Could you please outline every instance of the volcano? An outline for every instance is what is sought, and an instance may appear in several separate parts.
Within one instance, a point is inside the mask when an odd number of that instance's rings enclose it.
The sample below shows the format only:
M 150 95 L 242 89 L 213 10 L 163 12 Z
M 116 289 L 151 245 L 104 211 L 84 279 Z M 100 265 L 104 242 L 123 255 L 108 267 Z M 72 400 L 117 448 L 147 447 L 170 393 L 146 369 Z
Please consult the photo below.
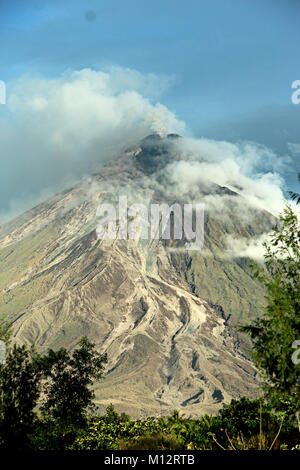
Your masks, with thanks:
M 130 201 L 151 204 L 184 202 L 168 178 L 168 167 L 183 158 L 176 143 L 184 138 L 171 134 L 164 137 L 152 135 L 133 145 L 88 179 L 56 195 L 0 227 L 0 311 L 11 321 L 15 341 L 20 344 L 34 344 L 40 352 L 61 347 L 72 348 L 84 334 L 96 344 L 98 350 L 109 355 L 104 379 L 95 384 L 96 402 L 101 410 L 111 403 L 121 412 L 129 413 L 133 418 L 166 414 L 175 409 L 193 417 L 216 412 L 224 401 L 242 396 L 255 397 L 258 393 L 259 376 L 248 355 L 249 343 L 238 331 L 237 324 L 256 317 L 264 298 L 263 288 L 252 276 L 247 258 L 225 256 L 227 236 L 250 240 L 269 231 L 274 224 L 274 217 L 266 211 L 253 208 L 250 222 L 235 209 L 244 202 L 238 192 L 210 181 L 192 190 L 200 198 L 209 195 L 227 198 L 227 215 L 221 218 L 209 210 L 205 211 L 204 250 L 185 250 L 184 241 L 156 239 L 100 239 L 97 235 L 97 207 L 103 203 L 115 204 L 120 194 L 126 194 Z

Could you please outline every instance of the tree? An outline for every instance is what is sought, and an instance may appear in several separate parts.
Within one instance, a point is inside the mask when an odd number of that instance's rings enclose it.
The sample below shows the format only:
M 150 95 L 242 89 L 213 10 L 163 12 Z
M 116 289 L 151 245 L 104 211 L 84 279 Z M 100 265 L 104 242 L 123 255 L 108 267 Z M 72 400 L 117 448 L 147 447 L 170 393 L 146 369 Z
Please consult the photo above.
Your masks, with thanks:
M 44 381 L 43 392 L 45 397 L 41 409 L 56 420 L 59 421 L 64 428 L 70 425 L 79 426 L 84 422 L 86 412 L 93 407 L 94 392 L 90 388 L 94 381 L 100 379 L 103 374 L 104 365 L 107 361 L 107 356 L 99 353 L 95 350 L 95 345 L 89 341 L 85 336 L 78 343 L 79 347 L 73 351 L 71 356 L 64 347 L 57 351 L 49 350 L 47 354 L 36 359 L 38 368 L 41 370 Z
M 14 346 L 8 349 L 5 363 L 0 364 L 0 447 L 5 448 L 21 449 L 30 448 L 31 442 L 30 437 L 39 421 L 36 409 L 42 396 L 42 403 L 41 410 L 54 420 L 54 424 L 59 426 L 61 437 L 69 426 L 75 428 L 84 423 L 85 414 L 92 406 L 94 393 L 90 388 L 94 380 L 102 378 L 104 365 L 108 357 L 97 352 L 93 344 L 84 337 L 79 342 L 78 346 L 71 355 L 64 347 L 57 351 L 50 350 L 44 355 L 38 354 L 33 348 L 29 349 L 25 346 Z
M 288 204 L 279 218 L 279 222 L 273 230 L 270 243 L 265 243 L 265 264 L 263 269 L 256 266 L 255 276 L 259 278 L 266 288 L 266 305 L 261 316 L 251 324 L 245 325 L 240 329 L 251 336 L 253 344 L 252 357 L 264 380 L 263 388 L 267 398 L 274 408 L 278 410 L 298 413 L 300 408 L 300 387 L 298 381 L 300 370 L 300 364 L 295 364 L 292 358 L 294 352 L 293 343 L 300 338 L 300 224 L 298 218 Z
M 33 350 L 29 351 L 25 346 L 15 346 L 7 353 L 5 363 L 0 365 L 0 447 L 4 448 L 23 449 L 28 446 L 29 436 L 33 429 L 35 415 L 34 410 L 38 400 L 40 392 L 40 376 L 36 369 L 32 360 Z

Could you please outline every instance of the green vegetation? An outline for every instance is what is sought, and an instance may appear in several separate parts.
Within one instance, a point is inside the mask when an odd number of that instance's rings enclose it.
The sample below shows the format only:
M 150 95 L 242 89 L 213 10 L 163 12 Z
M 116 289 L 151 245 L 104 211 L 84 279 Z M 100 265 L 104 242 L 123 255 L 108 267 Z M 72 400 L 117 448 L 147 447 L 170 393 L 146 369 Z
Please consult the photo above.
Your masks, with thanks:
M 90 388 L 94 380 L 98 380 L 102 377 L 104 364 L 107 359 L 105 355 L 102 355 L 95 351 L 93 344 L 89 342 L 87 338 L 83 337 L 79 343 L 79 348 L 75 349 L 72 356 L 63 348 L 56 352 L 51 349 L 47 355 L 35 357 L 34 362 L 38 371 L 42 374 L 42 379 L 44 379 L 43 390 L 45 397 L 42 404 L 41 411 L 60 423 L 63 428 L 73 425 L 77 426 L 85 422 L 85 414 L 89 409 L 93 409 L 93 403 L 94 393 Z
M 188 449 L 208 450 L 233 449 L 233 441 L 236 448 L 258 449 L 259 445 L 265 449 L 278 449 L 295 448 L 300 439 L 295 422 L 291 419 L 287 420 L 285 424 L 281 426 L 281 418 L 272 414 L 269 407 L 258 400 L 251 401 L 246 398 L 239 400 L 234 400 L 228 405 L 224 405 L 217 416 L 206 415 L 199 419 L 180 417 L 176 410 L 169 417 L 148 418 L 144 420 L 131 420 L 127 415 L 118 415 L 112 407 L 108 407 L 106 415 L 91 419 L 86 428 L 80 432 L 71 448 L 79 450 L 98 450 L 102 449 L 119 450 L 159 449 L 178 450 Z M 280 428 L 280 435 L 276 437 Z
M 29 437 L 33 430 L 34 416 L 34 411 L 39 395 L 39 375 L 36 371 L 30 353 L 25 346 L 19 347 L 15 345 L 6 357 L 6 364 L 0 366 L 0 379 L 1 383 L 0 394 L 0 446 L 6 448 L 22 449 L 29 447 Z
M 300 339 L 300 223 L 290 206 L 286 206 L 284 214 L 280 216 L 279 224 L 273 230 L 270 243 L 266 244 L 265 265 L 264 269 L 257 267 L 255 274 L 266 287 L 266 299 L 267 303 L 262 316 L 258 318 L 252 323 L 241 328 L 245 332 L 249 334 L 253 343 L 252 357 L 264 380 L 263 388 L 266 398 L 275 410 L 290 413 L 296 413 L 299 421 L 300 399 L 300 386 L 299 382 L 300 370 L 300 364 L 292 360 L 294 351 L 293 342 Z
M 261 449 L 299 449 L 299 433 L 295 416 L 289 413 L 274 413 L 272 405 L 264 400 L 251 400 L 242 398 L 223 405 L 217 416 L 204 415 L 201 419 L 184 418 L 175 410 L 171 416 L 132 420 L 127 414 L 118 414 L 112 405 L 107 408 L 105 416 L 97 416 L 93 407 L 94 396 L 91 385 L 102 377 L 106 356 L 99 354 L 86 338 L 82 338 L 72 355 L 63 348 L 57 351 L 50 350 L 43 356 L 37 354 L 34 348 L 29 349 L 24 346 L 9 346 L 5 364 L 0 364 L 0 449 L 29 450 L 182 450 Z
M 43 430 L 50 441 L 61 439 L 78 429 L 86 423 L 86 415 L 93 407 L 94 392 L 90 388 L 94 380 L 101 378 L 106 360 L 106 355 L 99 354 L 94 348 L 94 344 L 89 342 L 87 338 L 82 338 L 72 355 L 63 348 L 57 351 L 50 350 L 43 356 L 37 354 L 34 348 L 28 349 L 24 346 L 14 345 L 11 349 L 8 345 L 5 364 L 0 364 L 0 447 L 5 448 L 23 449 L 30 448 Z M 51 436 L 47 436 L 49 428 Z M 39 413 L 35 410 L 39 406 Z
M 94 381 L 101 379 L 107 358 L 96 351 L 95 346 L 86 337 L 82 338 L 72 353 L 63 348 L 40 355 L 33 348 L 29 349 L 25 346 L 10 346 L 10 336 L 9 323 L 0 323 L 0 338 L 7 346 L 6 362 L 0 365 L 0 449 L 52 450 L 185 450 L 275 450 L 300 449 L 299 432 L 300 386 L 299 382 L 300 368 L 299 361 L 293 360 L 294 354 L 293 343 L 300 338 L 300 227 L 298 218 L 288 205 L 273 232 L 270 244 L 266 244 L 265 269 L 256 266 L 256 276 L 266 289 L 266 305 L 262 315 L 251 323 L 242 327 L 243 331 L 250 335 L 253 342 L 252 356 L 264 379 L 262 399 L 250 400 L 244 397 L 223 405 L 217 416 L 204 415 L 201 419 L 184 418 L 175 410 L 171 416 L 132 420 L 127 414 L 120 414 L 110 405 L 103 416 L 96 416 L 93 404 L 94 394 L 92 387 Z
M 11 442 L 11 447 L 38 450 L 206 450 L 242 450 L 250 449 L 275 450 L 298 449 L 299 435 L 295 421 L 288 419 L 283 424 L 280 416 L 272 414 L 268 406 L 264 404 L 260 405 L 259 400 L 251 401 L 243 397 L 241 400 L 233 400 L 229 405 L 224 405 L 220 412 L 217 416 L 204 416 L 200 419 L 185 418 L 174 411 L 171 416 L 163 417 L 152 417 L 142 420 L 133 420 L 128 416 L 123 414 L 119 415 L 112 406 L 108 407 L 105 415 L 99 417 L 95 416 L 87 416 L 85 422 L 75 426 L 71 423 L 63 429 L 56 420 L 44 414 L 35 416 L 30 427 L 22 428 L 23 435 L 19 434 L 17 441 Z

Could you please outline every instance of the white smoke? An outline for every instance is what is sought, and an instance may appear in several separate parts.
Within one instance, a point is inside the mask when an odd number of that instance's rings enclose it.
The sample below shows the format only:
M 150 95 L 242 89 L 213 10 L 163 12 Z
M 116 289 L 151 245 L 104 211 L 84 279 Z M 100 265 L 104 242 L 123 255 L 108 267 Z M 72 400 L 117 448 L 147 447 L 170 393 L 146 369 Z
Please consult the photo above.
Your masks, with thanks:
M 156 99 L 174 82 L 174 77 L 159 76 L 152 74 L 142 74 L 134 70 L 116 67 L 105 72 L 86 69 L 67 73 L 58 78 L 51 79 L 25 76 L 10 84 L 5 112 L 0 120 L 0 151 L 3 170 L 0 168 L 2 190 L 10 199 L 11 208 L 8 214 L 2 214 L 2 221 L 31 206 L 33 201 L 40 203 L 47 187 L 50 193 L 65 189 L 66 178 L 72 185 L 84 175 L 95 171 L 104 163 L 117 156 L 128 146 L 149 134 L 164 128 L 168 132 L 183 132 L 186 125 Z
M 151 133 L 156 132 L 163 136 L 167 133 L 185 134 L 185 124 L 162 104 L 158 100 L 162 93 L 174 83 L 174 77 L 159 76 L 154 74 L 142 74 L 132 69 L 115 67 L 104 72 L 86 69 L 66 73 L 59 78 L 23 77 L 10 85 L 5 112 L 0 119 L 0 152 L 1 156 L 0 181 L 3 194 L 10 199 L 8 212 L 0 214 L 0 223 L 33 206 L 52 194 L 78 182 L 82 177 L 98 170 L 103 163 L 118 157 L 124 149 Z M 251 142 L 235 143 L 202 139 L 185 138 L 176 140 L 179 161 L 175 159 L 165 168 L 169 182 L 188 203 L 191 192 L 202 197 L 198 201 L 217 212 L 222 213 L 228 202 L 229 195 L 202 194 L 200 189 L 210 181 L 227 188 L 241 195 L 240 214 L 244 214 L 245 205 L 267 210 L 276 215 L 282 211 L 284 202 L 282 173 L 290 162 L 289 156 L 279 156 L 264 146 Z M 298 144 L 290 144 L 290 152 L 298 153 Z
M 224 257 L 235 258 L 249 258 L 257 262 L 263 262 L 266 251 L 264 244 L 265 243 L 269 244 L 271 239 L 272 232 L 266 233 L 258 237 L 254 237 L 250 239 L 240 238 L 236 238 L 231 236 L 227 236 L 226 241 L 227 248 L 224 253 Z
M 181 159 L 170 164 L 166 170 L 169 178 L 176 186 L 181 195 L 189 194 L 193 191 L 201 196 L 201 200 L 211 208 L 222 213 L 227 202 L 228 196 L 211 195 L 203 196 L 200 190 L 210 182 L 215 183 L 240 195 L 243 199 L 241 205 L 267 210 L 276 216 L 281 212 L 284 206 L 284 196 L 282 188 L 284 182 L 280 174 L 290 162 L 290 157 L 277 155 L 271 150 L 259 144 L 247 142 L 234 144 L 227 142 L 202 139 L 185 139 L 178 142 L 178 147 Z

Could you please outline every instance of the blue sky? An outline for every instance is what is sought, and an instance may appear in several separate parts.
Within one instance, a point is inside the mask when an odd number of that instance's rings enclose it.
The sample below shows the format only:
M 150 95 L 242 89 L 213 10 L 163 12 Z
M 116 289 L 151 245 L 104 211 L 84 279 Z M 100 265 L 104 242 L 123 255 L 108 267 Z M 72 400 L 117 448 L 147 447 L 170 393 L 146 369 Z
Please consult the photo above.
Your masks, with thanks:
M 68 0 L 63 2 L 55 0 L 0 0 L 0 79 L 6 81 L 8 95 L 13 81 L 24 74 L 37 75 L 48 78 L 58 77 L 67 70 L 78 70 L 88 67 L 98 70 L 114 65 L 134 69 L 143 74 L 149 73 L 173 76 L 172 84 L 159 100 L 185 122 L 193 135 L 233 141 L 243 139 L 257 141 L 267 145 L 280 154 L 287 152 L 287 143 L 300 144 L 300 105 L 293 105 L 291 101 L 291 83 L 300 77 L 300 0 L 188 0 L 184 1 L 154 0 L 150 2 L 131 0 L 124 1 Z M 295 172 L 299 167 L 299 156 L 296 152 L 292 157 L 291 171 L 284 174 L 288 182 L 295 189 Z

